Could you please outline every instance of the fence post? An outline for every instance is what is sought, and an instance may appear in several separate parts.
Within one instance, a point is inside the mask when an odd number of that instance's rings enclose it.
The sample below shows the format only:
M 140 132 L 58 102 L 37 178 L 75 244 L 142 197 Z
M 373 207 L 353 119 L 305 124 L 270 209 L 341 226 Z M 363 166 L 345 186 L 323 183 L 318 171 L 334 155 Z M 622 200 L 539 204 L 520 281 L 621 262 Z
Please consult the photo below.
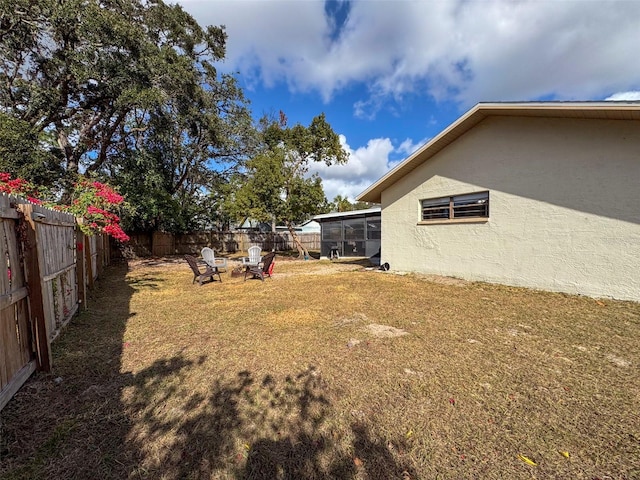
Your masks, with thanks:
M 86 268 L 85 253 L 85 249 L 87 245 L 86 235 L 78 228 L 76 240 L 77 241 L 76 250 L 76 272 L 78 292 L 78 297 L 83 309 L 87 310 L 87 300 L 86 285 L 85 272 Z
M 104 239 L 103 235 L 96 233 L 96 248 L 97 252 L 96 263 L 96 271 L 98 276 L 100 276 L 102 272 L 104 257 L 103 259 L 104 243 Z
M 104 266 L 108 266 L 111 265 L 111 238 L 107 234 L 103 234 L 104 256 Z
M 85 261 L 84 259 L 85 267 L 84 272 L 85 274 L 86 284 L 89 289 L 93 288 L 94 281 L 93 277 L 92 256 L 92 243 L 90 239 L 87 235 L 83 236 L 85 244 L 84 253 Z
M 39 370 L 47 372 L 51 370 L 52 360 L 49 338 L 49 334 L 45 317 L 38 248 L 35 222 L 32 216 L 33 208 L 32 204 L 20 204 L 19 209 L 24 214 L 25 226 L 24 259 L 26 274 L 26 281 L 29 293 L 28 297 L 32 321 L 34 326 L 34 334 L 36 346 L 36 357 Z

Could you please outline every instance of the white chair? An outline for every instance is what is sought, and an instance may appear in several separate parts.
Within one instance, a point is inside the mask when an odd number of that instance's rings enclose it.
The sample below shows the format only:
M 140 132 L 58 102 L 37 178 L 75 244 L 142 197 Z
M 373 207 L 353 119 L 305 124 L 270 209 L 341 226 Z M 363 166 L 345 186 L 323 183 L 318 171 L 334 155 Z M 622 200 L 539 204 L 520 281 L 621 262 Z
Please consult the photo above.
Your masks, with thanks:
M 201 254 L 203 259 L 208 266 L 218 271 L 218 272 L 222 269 L 224 269 L 223 272 L 226 272 L 227 264 L 227 258 L 218 258 L 216 259 L 214 251 L 210 247 L 205 247 L 201 250 Z
M 249 256 L 242 258 L 242 265 L 246 267 L 254 267 L 258 265 L 262 260 L 261 251 L 261 246 L 252 246 L 248 248 L 248 252 Z

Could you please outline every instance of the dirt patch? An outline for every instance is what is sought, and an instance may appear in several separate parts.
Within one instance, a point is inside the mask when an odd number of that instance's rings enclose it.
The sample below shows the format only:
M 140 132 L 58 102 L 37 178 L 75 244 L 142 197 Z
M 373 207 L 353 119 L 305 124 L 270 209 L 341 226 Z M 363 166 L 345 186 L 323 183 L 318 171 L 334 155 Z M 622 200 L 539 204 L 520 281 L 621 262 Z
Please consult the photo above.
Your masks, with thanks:
M 410 334 L 407 331 L 397 328 L 391 326 L 376 324 L 370 324 L 365 327 L 367 331 L 375 337 L 382 338 L 390 338 L 402 336 Z
M 438 275 L 430 274 L 418 274 L 419 278 L 432 282 L 444 285 L 461 286 L 465 286 L 470 284 L 471 282 L 463 279 Z
M 161 257 L 139 258 L 128 261 L 129 268 L 132 270 L 143 267 L 176 267 L 182 265 L 189 267 L 185 260 L 182 256 L 180 257 Z
M 606 356 L 607 360 L 608 360 L 614 364 L 619 367 L 629 367 L 632 363 L 623 358 L 616 356 L 612 354 L 609 354 Z
M 343 318 L 337 321 L 334 325 L 336 327 L 340 327 L 353 324 L 367 321 L 368 317 L 363 313 L 356 312 L 351 316 Z
M 305 262 L 301 265 L 305 267 L 304 270 L 300 269 L 300 270 L 283 273 L 278 273 L 279 276 L 284 277 L 288 277 L 302 275 L 328 275 L 338 273 L 358 271 L 362 271 L 363 267 L 358 265 L 350 264 L 326 264 L 326 262 L 319 263 L 315 263 L 311 261 L 300 261 L 300 263 Z

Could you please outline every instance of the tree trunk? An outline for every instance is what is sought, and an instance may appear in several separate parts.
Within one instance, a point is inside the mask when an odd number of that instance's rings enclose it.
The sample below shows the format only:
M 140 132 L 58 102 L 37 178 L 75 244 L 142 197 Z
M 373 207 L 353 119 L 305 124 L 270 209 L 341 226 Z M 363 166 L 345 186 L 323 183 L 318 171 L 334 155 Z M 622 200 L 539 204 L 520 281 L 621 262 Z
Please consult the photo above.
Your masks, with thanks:
M 58 122 L 56 125 L 57 131 L 57 142 L 64 155 L 66 163 L 66 171 L 74 175 L 78 173 L 78 162 L 76 161 L 73 148 L 69 141 L 65 131 L 64 131 L 62 123 Z
M 307 249 L 303 246 L 294 228 L 292 222 L 285 222 L 294 243 L 298 251 L 298 258 L 302 258 L 306 259 L 310 257 L 309 256 Z

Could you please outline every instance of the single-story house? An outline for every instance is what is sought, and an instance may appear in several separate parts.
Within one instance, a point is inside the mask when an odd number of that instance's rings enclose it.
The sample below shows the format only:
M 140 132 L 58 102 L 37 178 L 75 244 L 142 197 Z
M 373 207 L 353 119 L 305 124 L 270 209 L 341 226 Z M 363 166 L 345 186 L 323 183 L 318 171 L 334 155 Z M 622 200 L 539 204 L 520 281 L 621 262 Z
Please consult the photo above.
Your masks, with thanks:
M 382 203 L 382 262 L 389 262 L 391 270 L 419 272 L 592 296 L 640 301 L 640 102 L 536 102 L 532 103 L 482 103 L 477 105 L 360 194 L 357 200 Z
M 380 206 L 368 209 L 342 212 L 334 212 L 315 216 L 314 219 L 321 224 L 321 258 L 329 258 L 335 255 L 339 257 L 369 257 L 373 263 L 379 262 L 381 241 L 381 211 Z

